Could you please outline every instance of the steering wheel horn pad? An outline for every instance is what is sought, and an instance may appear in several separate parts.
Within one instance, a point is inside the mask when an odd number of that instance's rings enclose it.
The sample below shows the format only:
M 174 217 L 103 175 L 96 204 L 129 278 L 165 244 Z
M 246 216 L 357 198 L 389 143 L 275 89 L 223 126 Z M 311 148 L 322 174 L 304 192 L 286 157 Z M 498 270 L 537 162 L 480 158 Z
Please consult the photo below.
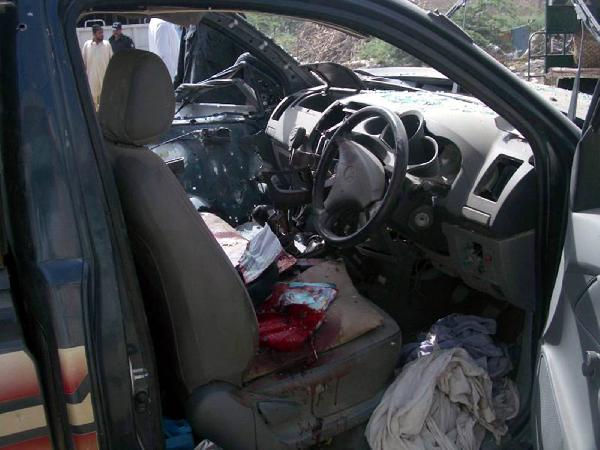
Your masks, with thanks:
M 370 152 L 365 150 L 363 146 L 348 139 L 340 139 L 338 144 L 339 154 L 339 159 L 337 163 L 335 179 L 328 196 L 324 202 L 325 208 L 330 209 L 344 203 L 354 203 L 363 208 L 383 197 L 386 182 L 383 164 Z
M 313 202 L 317 215 L 316 227 L 319 233 L 329 244 L 339 247 L 349 247 L 362 243 L 374 231 L 383 225 L 391 213 L 395 210 L 402 195 L 402 188 L 408 164 L 408 140 L 404 126 L 400 118 L 391 110 L 381 107 L 369 106 L 356 111 L 341 124 L 325 146 L 315 176 L 313 188 Z M 394 137 L 394 146 L 389 145 L 382 140 L 378 143 L 385 149 L 386 157 L 381 158 L 381 151 L 375 152 L 352 139 L 352 131 L 358 124 L 371 117 L 380 117 L 387 121 Z M 352 211 L 358 215 L 357 229 L 349 235 L 340 235 L 331 229 L 335 219 L 348 211 Z

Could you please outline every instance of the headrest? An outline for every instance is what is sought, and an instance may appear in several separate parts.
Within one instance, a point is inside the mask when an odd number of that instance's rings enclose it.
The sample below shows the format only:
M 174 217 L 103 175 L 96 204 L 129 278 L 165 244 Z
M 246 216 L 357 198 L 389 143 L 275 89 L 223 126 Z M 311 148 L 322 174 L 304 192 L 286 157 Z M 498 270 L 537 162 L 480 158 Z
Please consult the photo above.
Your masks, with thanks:
M 104 78 L 99 110 L 99 121 L 105 138 L 112 142 L 129 145 L 143 145 L 149 143 L 167 131 L 171 125 L 175 110 L 175 101 L 172 80 L 164 63 L 155 53 L 134 49 L 118 51 L 111 59 Z

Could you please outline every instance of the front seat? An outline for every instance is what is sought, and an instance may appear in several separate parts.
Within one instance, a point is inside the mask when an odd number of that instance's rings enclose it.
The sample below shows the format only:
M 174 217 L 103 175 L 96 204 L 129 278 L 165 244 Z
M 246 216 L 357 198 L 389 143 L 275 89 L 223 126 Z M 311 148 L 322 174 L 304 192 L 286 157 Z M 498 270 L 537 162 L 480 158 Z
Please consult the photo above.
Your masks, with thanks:
M 167 401 L 175 399 L 182 405 L 197 437 L 207 438 L 226 449 L 272 449 L 305 447 L 327 439 L 363 423 L 368 419 L 393 374 L 400 346 L 399 328 L 390 317 L 358 294 L 341 266 L 331 263 L 326 271 L 315 270 L 315 277 L 327 271 L 340 290 L 322 329 L 329 331 L 316 339 L 323 342 L 316 360 L 305 361 L 259 351 L 257 323 L 252 303 L 240 278 L 174 175 L 161 158 L 143 146 L 154 141 L 170 128 L 174 111 L 174 95 L 169 73 L 158 55 L 138 50 L 125 50 L 114 55 L 107 69 L 99 109 L 99 119 L 120 199 L 155 346 L 161 388 Z M 361 328 L 368 316 L 378 318 L 371 328 Z

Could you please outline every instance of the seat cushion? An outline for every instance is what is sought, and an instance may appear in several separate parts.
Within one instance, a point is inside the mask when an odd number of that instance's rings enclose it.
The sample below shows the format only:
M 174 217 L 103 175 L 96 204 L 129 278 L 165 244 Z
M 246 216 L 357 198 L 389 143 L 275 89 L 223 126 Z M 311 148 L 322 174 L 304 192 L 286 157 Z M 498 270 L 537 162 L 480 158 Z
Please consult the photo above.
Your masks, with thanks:
M 230 386 L 209 385 L 197 391 L 187 402 L 187 416 L 196 434 L 206 437 L 224 448 L 251 450 L 266 448 L 277 450 L 305 448 L 327 440 L 367 421 L 393 377 L 401 346 L 401 335 L 398 325 L 390 316 L 363 297 L 355 290 L 343 265 L 338 262 L 324 262 L 303 273 L 297 280 L 336 283 L 340 293 L 330 307 L 325 322 L 314 336 L 314 343 L 301 351 L 292 353 L 263 349 L 257 354 L 245 376 L 243 389 L 234 389 Z
M 255 354 L 258 341 L 258 331 L 254 309 L 245 287 L 231 263 L 204 223 L 175 174 L 159 156 L 142 145 L 155 141 L 171 127 L 175 106 L 172 82 L 163 61 L 153 53 L 132 49 L 117 53 L 110 61 L 104 80 L 99 116 L 106 147 L 108 161 L 111 166 L 143 295 L 161 378 L 161 387 L 183 400 L 198 387 L 214 381 L 222 381 L 237 385 L 242 382 L 242 374 Z
M 291 281 L 297 281 L 335 284 L 338 290 L 338 294 L 328 310 L 324 321 L 311 340 L 298 352 L 283 352 L 267 348 L 261 348 L 251 363 L 244 377 L 244 382 L 247 383 L 260 377 L 295 366 L 303 362 L 312 360 L 319 355 L 349 342 L 381 326 L 385 320 L 384 313 L 355 289 L 342 261 L 324 261 L 306 270 Z M 218 242 L 233 263 L 237 263 L 247 242 L 240 233 L 219 217 L 210 213 L 202 213 L 202 217 Z
M 383 312 L 357 292 L 342 262 L 334 261 L 325 261 L 320 264 L 312 267 L 296 277 L 293 281 L 334 283 L 338 290 L 338 294 L 328 310 L 325 320 L 321 326 L 315 333 L 311 342 L 307 343 L 302 350 L 295 352 L 282 352 L 262 347 L 251 364 L 244 377 L 244 382 L 248 382 L 276 371 L 294 366 L 301 362 L 313 359 L 320 354 L 347 343 L 382 325 L 385 319 Z
M 176 177 L 160 157 L 146 149 L 107 143 L 108 156 L 113 170 L 152 333 L 159 366 L 164 368 L 161 381 L 163 385 L 176 387 L 179 397 L 184 397 L 198 387 L 215 380 L 241 384 L 243 373 L 254 356 L 258 343 L 258 333 L 255 312 L 242 280 L 192 204 Z

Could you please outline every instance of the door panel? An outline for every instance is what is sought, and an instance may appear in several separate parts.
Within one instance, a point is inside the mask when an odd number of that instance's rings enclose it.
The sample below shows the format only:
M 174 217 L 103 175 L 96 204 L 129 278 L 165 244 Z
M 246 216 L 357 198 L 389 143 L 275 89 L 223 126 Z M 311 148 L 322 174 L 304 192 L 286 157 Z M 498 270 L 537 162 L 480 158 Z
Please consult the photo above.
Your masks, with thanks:
M 566 233 L 562 260 L 545 330 L 542 337 L 532 406 L 533 410 L 536 447 L 546 449 L 600 449 L 600 227 L 600 191 L 597 187 L 600 176 L 600 116 L 597 108 L 592 107 L 588 126 L 578 147 L 573 167 L 570 215 Z M 593 105 L 597 105 L 599 91 L 597 89 Z
M 5 262 L 7 253 L 6 237 L 3 214 L 5 202 L 0 199 L 0 449 L 52 449 L 52 445 L 45 408 L 37 362 L 27 347 L 23 332 L 23 325 L 19 319 L 15 305 L 8 272 Z M 12 41 L 5 31 L 14 29 L 14 5 L 5 2 L 0 8 L 0 158 L 5 151 L 5 131 L 9 129 L 5 121 L 6 111 L 3 106 L 3 96 L 9 77 L 13 75 L 12 68 L 9 64 L 10 59 L 7 55 L 11 48 Z M 0 186 L 3 190 L 4 179 L 0 179 Z
M 586 328 L 577 312 L 577 306 L 582 298 L 596 295 L 595 301 L 600 301 L 597 289 L 590 293 L 590 282 L 593 287 L 597 277 L 577 272 L 578 267 L 572 266 L 565 275 L 560 300 L 551 324 L 544 337 L 538 368 L 538 382 L 535 387 L 534 406 L 538 414 L 536 422 L 536 434 L 539 448 L 548 449 L 557 449 L 570 448 L 577 449 L 598 448 L 594 424 L 598 419 L 598 384 L 594 376 L 589 378 L 583 374 L 582 367 L 586 351 L 598 352 L 600 348 Z
M 11 294 L 8 275 L 5 268 L 0 268 L 0 449 L 51 449 L 52 447 L 44 406 L 41 387 L 35 362 L 25 345 L 21 325 L 18 319 Z
M 588 290 L 580 297 L 575 306 L 575 314 L 582 333 L 590 336 L 596 346 L 600 341 L 600 329 L 599 325 L 600 321 L 600 283 L 597 283 L 598 279 L 594 277 Z

